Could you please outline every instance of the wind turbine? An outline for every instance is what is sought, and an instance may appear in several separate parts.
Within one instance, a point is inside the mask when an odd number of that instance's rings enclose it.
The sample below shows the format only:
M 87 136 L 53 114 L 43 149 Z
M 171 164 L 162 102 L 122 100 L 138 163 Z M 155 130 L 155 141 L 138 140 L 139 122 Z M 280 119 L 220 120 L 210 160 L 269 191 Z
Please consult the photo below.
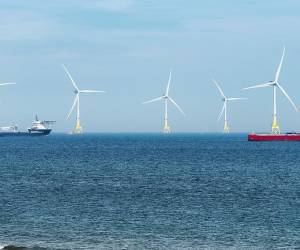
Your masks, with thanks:
M 163 132 L 166 133 L 170 133 L 171 131 L 170 127 L 168 123 L 168 101 L 170 101 L 184 116 L 185 114 L 179 105 L 170 97 L 169 93 L 171 78 L 172 74 L 172 70 L 170 70 L 168 83 L 166 89 L 165 94 L 157 98 L 144 102 L 143 104 L 145 104 L 158 101 L 160 100 L 164 100 L 165 105 L 164 120 Z
M 224 114 L 224 123 L 223 132 L 225 133 L 229 133 L 229 127 L 227 121 L 227 105 L 228 101 L 242 100 L 246 100 L 248 98 L 227 98 L 219 85 L 215 80 L 212 80 L 213 82 L 216 86 L 220 93 L 222 97 L 222 101 L 224 102 L 222 109 L 219 115 L 218 120 L 219 121 L 222 116 L 223 112 Z
M 80 124 L 80 94 L 83 93 L 105 93 L 105 91 L 91 90 L 80 90 L 69 72 L 65 65 L 62 65 L 72 84 L 74 88 L 74 90 L 75 98 L 72 106 L 68 114 L 67 118 L 68 120 L 70 116 L 76 104 L 77 104 L 77 110 L 76 121 L 76 125 L 73 131 L 73 134 L 78 134 L 82 133 L 82 128 Z
M 280 130 L 278 125 L 277 122 L 277 103 L 276 92 L 277 88 L 282 92 L 292 105 L 297 112 L 298 110 L 295 104 L 292 100 L 287 93 L 279 83 L 278 81 L 281 70 L 282 65 L 285 54 L 285 46 L 283 49 L 282 55 L 277 71 L 276 70 L 275 80 L 269 82 L 245 88 L 244 87 L 245 90 L 254 88 L 273 87 L 273 112 L 272 131 L 271 129 L 272 134 L 280 134 Z

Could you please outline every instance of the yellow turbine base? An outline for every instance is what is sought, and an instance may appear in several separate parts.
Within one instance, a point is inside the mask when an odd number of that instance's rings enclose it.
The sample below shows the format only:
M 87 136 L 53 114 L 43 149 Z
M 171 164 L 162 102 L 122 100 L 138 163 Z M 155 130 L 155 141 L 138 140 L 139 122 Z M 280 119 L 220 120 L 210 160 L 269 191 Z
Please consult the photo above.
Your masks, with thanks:
M 163 129 L 163 133 L 167 134 L 171 133 L 171 131 L 170 126 L 169 126 L 167 121 L 165 120 Z
M 223 133 L 229 133 L 229 127 L 226 121 L 225 120 L 223 131 Z
M 273 119 L 272 126 L 272 128 L 271 133 L 274 134 L 280 134 L 280 129 L 277 123 L 277 120 L 275 116 Z
M 84 131 L 83 130 L 80 124 L 80 121 L 77 121 L 76 125 L 73 131 L 73 134 L 80 134 Z

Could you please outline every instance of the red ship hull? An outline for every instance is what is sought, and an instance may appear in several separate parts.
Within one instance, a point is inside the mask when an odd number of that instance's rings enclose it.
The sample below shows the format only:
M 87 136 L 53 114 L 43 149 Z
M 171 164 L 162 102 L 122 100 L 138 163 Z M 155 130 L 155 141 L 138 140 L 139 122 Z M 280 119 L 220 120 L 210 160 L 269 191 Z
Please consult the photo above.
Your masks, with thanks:
M 300 134 L 296 133 L 292 133 L 290 134 L 277 134 L 279 135 L 271 134 L 248 134 L 248 141 L 300 141 Z

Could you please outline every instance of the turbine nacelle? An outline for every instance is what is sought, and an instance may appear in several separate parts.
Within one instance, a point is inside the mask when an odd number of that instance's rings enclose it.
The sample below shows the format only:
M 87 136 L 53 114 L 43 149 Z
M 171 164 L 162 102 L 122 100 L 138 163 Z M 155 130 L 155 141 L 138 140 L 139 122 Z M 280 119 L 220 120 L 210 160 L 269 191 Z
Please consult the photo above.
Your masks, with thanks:
M 270 86 L 274 86 L 278 85 L 278 82 L 274 81 L 269 81 L 268 84 Z

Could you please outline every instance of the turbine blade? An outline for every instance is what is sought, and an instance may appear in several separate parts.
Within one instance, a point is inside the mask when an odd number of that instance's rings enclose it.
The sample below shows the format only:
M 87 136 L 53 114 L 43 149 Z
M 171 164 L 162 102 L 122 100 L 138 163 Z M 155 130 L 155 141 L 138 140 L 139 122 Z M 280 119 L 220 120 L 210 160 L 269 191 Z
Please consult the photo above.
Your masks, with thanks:
M 170 97 L 167 98 L 175 105 L 175 106 L 185 117 L 186 114 L 184 112 L 176 102 Z
M 68 70 L 64 64 L 62 64 L 62 66 L 64 69 L 69 78 L 70 79 L 73 86 L 78 92 L 79 90 L 79 89 L 76 84 L 74 80 Z
M 76 94 L 76 96 L 74 100 L 73 104 L 68 114 L 67 118 L 68 120 L 70 116 L 78 100 L 79 94 Z
M 106 93 L 106 91 L 91 90 L 81 90 L 78 92 L 83 93 Z
M 161 97 L 160 97 L 153 99 L 150 100 L 148 101 L 142 103 L 145 104 L 153 102 L 158 101 L 164 98 L 163 97 L 162 95 Z
M 218 122 L 221 118 L 223 113 L 224 113 L 226 102 L 225 104 L 225 100 L 221 111 L 218 117 Z
M 172 69 L 170 69 L 169 78 L 166 90 L 166 96 L 168 96 L 169 92 L 171 79 L 172 75 Z
M 295 104 L 284 89 L 278 84 L 277 85 L 277 86 L 282 92 L 286 97 L 292 105 L 296 111 L 297 113 L 298 111 L 298 109 Z
M 260 84 L 244 88 L 242 89 L 246 90 L 250 89 L 259 88 L 268 87 L 274 85 L 274 84 L 273 80 L 272 82 Z
M 228 101 L 239 100 L 246 100 L 249 98 L 227 98 L 226 100 Z
M 222 96 L 222 97 L 226 98 L 224 93 L 218 83 L 213 79 L 212 80 L 214 84 L 215 84 L 219 91 Z
M 15 85 L 17 83 L 1 83 L 0 86 L 9 85 Z
M 285 53 L 285 46 L 283 49 L 281 60 L 276 73 L 275 80 L 276 84 L 278 81 L 282 65 Z

